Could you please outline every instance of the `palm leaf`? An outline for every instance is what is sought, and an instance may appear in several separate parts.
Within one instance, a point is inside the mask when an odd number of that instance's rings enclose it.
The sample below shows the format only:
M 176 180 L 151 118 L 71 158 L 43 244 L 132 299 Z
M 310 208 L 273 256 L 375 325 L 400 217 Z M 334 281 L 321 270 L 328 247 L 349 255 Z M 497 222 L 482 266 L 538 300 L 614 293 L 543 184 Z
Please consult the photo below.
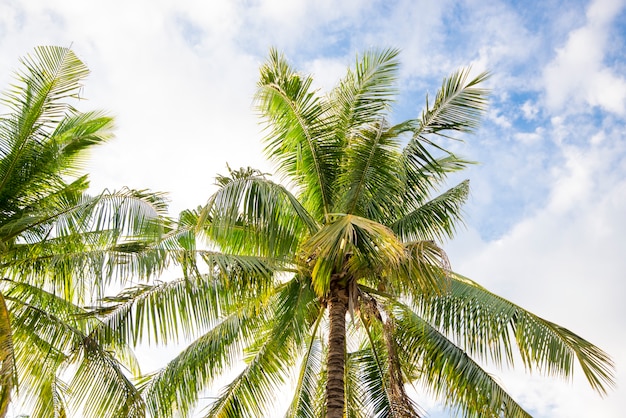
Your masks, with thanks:
M 256 329 L 258 317 L 243 309 L 225 317 L 211 329 L 184 349 L 161 370 L 147 377 L 141 388 L 145 398 L 148 410 L 153 418 L 172 417 L 177 413 L 187 417 L 199 399 L 199 395 L 206 386 L 213 382 L 216 377 L 240 359 L 239 354 L 247 340 L 251 338 L 252 330 Z
M 4 94 L 3 101 L 12 112 L 9 117 L 1 118 L 0 138 L 3 156 L 0 166 L 0 198 L 6 191 L 6 186 L 14 183 L 15 179 L 21 177 L 20 171 L 25 159 L 37 162 L 32 157 L 33 152 L 39 149 L 54 128 L 66 114 L 75 112 L 65 99 L 76 98 L 81 87 L 80 81 L 88 75 L 88 69 L 69 49 L 58 47 L 37 47 L 33 56 L 26 56 L 21 62 L 25 69 L 17 75 L 21 84 Z M 58 167 L 67 162 L 46 158 L 45 163 Z M 49 172 L 58 172 L 58 170 L 45 170 Z
M 290 369 L 295 363 L 296 355 L 310 337 L 310 328 L 313 323 L 317 323 L 320 315 L 320 307 L 311 288 L 294 279 L 280 288 L 275 301 L 267 306 L 272 311 L 266 326 L 258 331 L 254 343 L 247 347 L 245 359 L 246 367 L 223 391 L 211 407 L 208 417 L 263 416 L 263 410 L 273 403 L 275 390 L 286 381 Z
M 474 282 L 458 274 L 453 274 L 450 293 L 440 297 L 424 298 L 421 313 L 432 323 L 455 336 L 471 353 L 500 362 L 503 358 L 512 363 L 512 343 L 516 342 L 524 365 L 531 370 L 536 366 L 542 373 L 570 378 L 573 372 L 575 359 L 577 359 L 587 379 L 594 390 L 604 395 L 614 383 L 613 363 L 609 356 L 600 349 L 567 329 L 538 317 L 510 302 L 489 292 Z
M 389 226 L 403 241 L 432 240 L 441 241 L 446 238 L 452 238 L 456 231 L 457 225 L 462 222 L 462 214 L 461 210 L 462 206 L 467 200 L 469 193 L 469 181 L 465 181 L 431 200 L 424 203 L 414 210 L 406 214 Z
M 441 134 L 446 131 L 467 132 L 472 132 L 479 124 L 486 108 L 488 91 L 477 86 L 489 78 L 489 74 L 484 72 L 469 80 L 470 69 L 462 69 L 445 78 L 432 106 L 429 106 L 428 101 L 420 119 L 420 126 L 414 133 L 414 139 L 421 138 L 430 133 Z
M 85 315 L 84 310 L 53 294 L 44 291 L 37 287 L 21 283 L 4 282 L 7 288 L 5 292 L 12 316 L 18 373 L 20 377 L 20 388 L 25 402 L 33 407 L 33 417 L 48 417 L 66 410 L 66 402 L 74 407 L 83 409 L 83 415 L 87 417 L 115 416 L 121 410 L 141 409 L 141 400 L 133 386 L 125 375 L 126 371 L 138 373 L 137 361 L 124 343 L 114 341 L 104 344 L 97 343 L 88 333 L 96 326 L 96 320 Z M 59 376 L 71 377 L 71 383 L 67 388 Z M 105 393 L 105 398 L 99 398 Z
M 301 363 L 300 371 L 297 382 L 294 389 L 294 397 L 284 418 L 317 418 L 318 414 L 316 401 L 321 397 L 319 381 L 322 373 L 323 355 L 324 354 L 323 345 L 316 332 L 317 324 L 311 334 L 311 338 Z
M 219 320 L 220 316 L 238 310 L 244 303 L 252 308 L 256 298 L 260 304 L 267 297 L 274 280 L 267 265 L 250 257 L 230 256 L 218 253 L 200 252 L 212 269 L 211 275 L 185 277 L 153 285 L 146 284 L 127 289 L 116 296 L 104 299 L 105 304 L 95 311 L 103 315 L 103 322 L 107 327 L 102 329 L 106 336 L 110 332 L 136 344 L 140 341 L 160 343 L 166 343 L 171 340 L 193 337 Z
M 517 404 L 496 381 L 463 351 L 435 329 L 430 324 L 402 304 L 393 304 L 392 312 L 396 325 L 394 336 L 399 348 L 399 352 L 404 358 L 403 364 L 420 367 L 417 371 L 405 370 L 405 376 L 417 375 L 418 380 L 424 383 L 436 397 L 442 400 L 446 405 L 458 410 L 466 417 L 497 417 L 504 416 L 512 418 L 519 417 L 527 418 L 531 416 Z
M 486 109 L 488 91 L 477 86 L 482 83 L 490 76 L 485 72 L 468 81 L 469 69 L 461 69 L 444 80 L 431 108 L 427 96 L 426 107 L 418 120 L 405 122 L 403 129 L 410 129 L 413 133 L 412 137 L 403 150 L 403 165 L 406 169 L 408 192 L 415 191 L 412 201 L 419 203 L 428 195 L 429 189 L 432 185 L 442 181 L 448 173 L 465 167 L 470 162 L 459 158 L 431 139 L 431 134 L 449 138 L 449 132 L 468 133 L 476 129 Z
M 79 348 L 68 361 L 78 364 L 69 384 L 69 390 L 72 396 L 70 405 L 81 411 L 84 417 L 113 418 L 121 417 L 134 418 L 141 418 L 145 416 L 145 403 L 138 391 L 126 375 L 126 372 L 112 355 L 93 339 L 86 337 Z
M 352 215 L 336 215 L 334 220 L 326 225 L 303 244 L 303 250 L 312 264 L 312 279 L 313 287 L 319 296 L 325 296 L 330 288 L 331 273 L 345 276 L 348 272 L 354 277 L 366 277 L 397 266 L 403 257 L 403 248 L 391 230 L 380 224 L 365 218 Z
M 219 245 L 224 251 L 278 258 L 290 257 L 296 251 L 298 240 L 307 232 L 305 228 L 317 230 L 316 223 L 292 195 L 285 188 L 259 176 L 246 176 L 223 183 L 221 188 L 212 196 L 200 215 L 198 222 L 200 228 L 204 228 L 211 240 Z
M 365 125 L 372 124 L 380 120 L 382 113 L 388 111 L 391 103 L 396 93 L 394 86 L 397 78 L 399 63 L 397 59 L 399 51 L 395 49 L 365 51 L 362 57 L 357 57 L 354 70 L 348 70 L 347 74 L 330 94 L 331 100 L 334 105 L 333 110 L 339 122 L 334 128 L 337 134 L 345 136 L 342 142 L 349 142 L 351 137 Z
M 272 49 L 267 62 L 261 68 L 261 75 L 256 95 L 257 108 L 272 126 L 265 140 L 266 152 L 270 159 L 276 163 L 280 172 L 301 188 L 302 201 L 307 210 L 318 219 L 330 211 L 334 173 L 336 169 L 337 141 L 329 127 L 327 112 L 328 107 L 311 89 L 312 78 L 296 73 L 276 50 Z
M 354 133 L 350 139 L 350 143 L 344 154 L 344 162 L 345 166 L 338 180 L 339 188 L 344 194 L 338 197 L 337 212 L 354 214 L 383 222 L 394 210 L 398 203 L 397 199 L 393 197 L 402 194 L 403 188 L 402 177 L 398 171 L 398 160 L 400 159 L 398 138 L 389 134 L 385 121 L 381 119 L 377 123 L 373 123 Z

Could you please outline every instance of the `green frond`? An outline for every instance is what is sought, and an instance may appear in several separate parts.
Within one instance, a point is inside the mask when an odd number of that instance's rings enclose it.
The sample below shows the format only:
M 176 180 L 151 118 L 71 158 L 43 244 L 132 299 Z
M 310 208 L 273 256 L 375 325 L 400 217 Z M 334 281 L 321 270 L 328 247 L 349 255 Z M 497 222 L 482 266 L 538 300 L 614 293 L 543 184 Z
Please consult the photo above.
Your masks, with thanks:
M 319 321 L 320 307 L 315 295 L 309 286 L 303 286 L 299 280 L 294 279 L 281 288 L 276 295 L 275 302 L 267 307 L 271 314 L 265 327 L 257 331 L 254 343 L 247 346 L 245 352 L 246 367 L 222 392 L 212 406 L 207 416 L 217 417 L 263 416 L 263 411 L 274 403 L 276 390 L 285 383 L 291 369 L 295 364 L 298 354 L 310 338 L 311 327 Z
M 355 277 L 362 277 L 371 275 L 383 270 L 392 269 L 398 265 L 403 256 L 403 247 L 391 230 L 376 222 L 358 216 L 338 214 L 334 218 L 303 244 L 305 258 L 310 259 L 312 264 L 312 279 L 313 287 L 318 295 L 322 297 L 326 295 L 330 288 L 331 274 L 351 274 Z
M 52 156 L 57 161 L 62 162 L 65 167 L 64 174 L 71 175 L 80 175 L 80 169 L 84 168 L 84 160 L 88 155 L 84 152 L 93 146 L 102 144 L 113 138 L 114 121 L 112 117 L 107 115 L 102 111 L 89 111 L 82 113 L 69 115 L 62 119 L 49 139 L 50 143 L 54 145 Z
M 149 343 L 166 343 L 172 340 L 177 341 L 182 337 L 190 339 L 219 321 L 221 316 L 237 311 L 243 304 L 251 309 L 264 303 L 274 279 L 269 270 L 260 263 L 253 263 L 248 260 L 242 261 L 253 267 L 253 271 L 245 270 L 246 264 L 239 263 L 239 257 L 222 255 L 215 256 L 205 253 L 206 260 L 213 262 L 213 273 L 197 277 L 191 276 L 152 285 L 145 284 L 126 289 L 116 296 L 105 299 L 105 304 L 97 310 L 103 317 L 103 322 L 107 326 L 101 330 L 106 336 L 110 332 L 136 344 L 140 342 Z
M 72 102 L 78 99 L 88 69 L 70 49 L 58 47 L 37 47 L 33 54 L 21 59 L 22 70 L 16 74 L 17 82 L 2 96 L 3 113 L 0 117 L 0 256 L 1 290 L 6 302 L 10 326 L 0 339 L 0 377 L 3 381 L 0 393 L 0 416 L 4 415 L 12 385 L 18 394 L 12 401 L 22 406 L 35 418 L 62 418 L 76 411 L 70 408 L 84 408 L 82 416 L 141 416 L 141 400 L 125 373 L 138 373 L 136 360 L 130 348 L 119 339 L 91 341 L 90 332 L 101 325 L 79 305 L 90 303 L 114 280 L 123 282 L 132 278 L 147 278 L 164 270 L 170 258 L 158 249 L 161 235 L 169 226 L 164 196 L 154 193 L 126 190 L 103 193 L 96 197 L 86 196 L 89 180 L 81 172 L 90 149 L 112 138 L 113 119 L 100 111 L 82 113 L 73 108 Z M 14 368 L 16 380 L 4 382 L 6 368 Z M 6 355 L 9 335 L 13 349 L 13 365 Z M 81 384 L 67 384 L 66 379 L 72 379 Z
M 395 49 L 365 51 L 362 57 L 357 57 L 354 69 L 349 69 L 347 74 L 330 93 L 331 102 L 333 106 L 332 110 L 337 120 L 337 124 L 333 129 L 342 138 L 341 142 L 346 143 L 352 142 L 351 138 L 367 125 L 377 123 L 389 109 L 394 97 L 397 92 L 394 86 L 396 82 L 399 65 L 397 58 L 400 52 Z
M 44 207 L 38 219 L 25 217 L 24 231 L 19 231 L 20 242 L 9 245 L 0 265 L 11 278 L 55 290 L 69 300 L 82 304 L 94 294 L 100 298 L 106 286 L 115 281 L 125 282 L 132 277 L 147 278 L 163 270 L 168 262 L 165 254 L 156 250 L 157 240 L 164 227 L 163 213 L 166 209 L 158 195 L 128 190 L 118 192 L 104 193 L 96 197 L 83 196 L 76 201 L 60 202 L 58 207 Z M 11 228 L 13 223 L 0 228 Z
M 417 370 L 405 370 L 405 376 L 414 375 L 440 400 L 446 405 L 468 417 L 482 418 L 486 417 L 529 418 L 529 414 L 509 396 L 507 392 L 484 370 L 462 350 L 422 318 L 404 306 L 396 303 L 391 310 L 396 325 L 394 335 L 399 348 L 398 352 L 402 357 L 402 363 L 406 367 L 410 365 Z
M 367 418 L 367 413 L 361 379 L 362 375 L 362 369 L 364 365 L 362 360 L 361 352 L 346 352 L 344 382 L 345 380 L 345 418 Z
M 452 238 L 456 230 L 458 224 L 462 224 L 462 206 L 466 201 L 469 195 L 469 181 L 466 180 L 429 201 L 424 203 L 414 210 L 404 215 L 389 226 L 403 241 L 436 240 L 440 242 L 447 238 Z
M 434 103 L 430 107 L 427 99 L 425 108 L 420 119 L 420 125 L 414 133 L 414 139 L 421 138 L 429 134 L 436 134 L 441 135 L 445 132 L 451 131 L 458 132 L 472 132 L 477 128 L 486 109 L 489 91 L 478 86 L 489 78 L 489 74 L 485 72 L 479 74 L 469 81 L 470 69 L 466 68 L 455 72 L 443 80 L 442 85 L 437 93 Z
M 300 189 L 302 204 L 317 219 L 322 219 L 325 214 L 329 213 L 332 202 L 332 190 L 339 150 L 337 141 L 328 118 L 328 105 L 311 90 L 312 78 L 297 73 L 289 65 L 283 56 L 272 48 L 267 62 L 261 67 L 256 97 L 256 104 L 259 111 L 268 123 L 269 133 L 265 139 L 266 153 L 271 160 L 277 164 L 280 173 L 284 175 Z
M 11 90 L 5 92 L 3 99 L 4 104 L 10 108 L 15 117 L 14 121 L 16 129 L 13 133 L 14 138 L 26 138 L 34 134 L 42 133 L 53 124 L 59 121 L 64 115 L 73 111 L 66 99 L 78 99 L 81 86 L 81 82 L 89 74 L 89 70 L 70 49 L 56 46 L 35 47 L 32 55 L 27 55 L 19 61 L 23 68 L 15 74 L 19 84 L 13 85 Z
M 382 292 L 387 295 L 394 295 L 400 299 L 419 300 L 426 295 L 443 295 L 449 290 L 450 283 L 449 279 L 450 269 L 447 254 L 433 241 L 417 241 L 404 244 L 402 258 L 392 267 L 381 271 L 376 275 L 360 282 L 361 292 L 376 294 Z M 373 286 L 376 290 L 369 286 Z
M 198 227 L 204 229 L 211 240 L 219 245 L 224 251 L 278 258 L 291 258 L 296 250 L 300 239 L 309 231 L 319 228 L 314 220 L 299 203 L 296 198 L 283 187 L 259 176 L 250 176 L 235 179 L 224 183 L 220 189 L 211 197 L 201 213 L 198 222 Z
M 609 356 L 599 348 L 565 328 L 545 320 L 490 292 L 465 277 L 453 274 L 450 292 L 439 297 L 426 298 L 421 302 L 421 313 L 434 325 L 451 334 L 470 352 L 482 358 L 489 358 L 500 363 L 503 358 L 512 363 L 512 344 L 517 344 L 523 362 L 527 369 L 537 368 L 541 373 L 568 378 L 573 374 L 575 360 L 577 360 L 592 388 L 601 394 L 606 394 L 607 390 L 614 385 L 614 365 Z
M 381 343 L 381 334 L 380 313 L 371 299 L 369 303 L 363 302 L 361 308 L 361 314 L 359 318 L 363 325 L 367 339 L 367 343 L 361 348 L 359 356 L 359 366 L 362 371 L 362 375 L 363 395 L 367 405 L 367 410 L 371 411 L 371 416 L 392 416 L 391 400 L 389 399 L 388 380 L 387 354 Z
M 472 163 L 456 156 L 431 138 L 432 134 L 445 138 L 450 138 L 453 133 L 469 133 L 474 131 L 478 126 L 487 107 L 488 90 L 479 87 L 488 77 L 488 73 L 482 73 L 468 81 L 469 69 L 461 69 L 444 80 L 432 107 L 426 99 L 426 107 L 418 120 L 405 122 L 402 126 L 403 131 L 412 130 L 412 137 L 404 148 L 402 163 L 406 170 L 407 196 L 415 207 L 419 206 L 430 193 L 433 186 L 442 182 L 446 177 L 447 173 L 461 169 Z
M 364 327 L 367 338 L 360 351 L 362 358 L 362 382 L 367 408 L 371 412 L 368 416 L 400 418 L 418 418 L 422 416 L 422 411 L 414 401 L 407 395 L 404 383 L 410 381 L 404 374 L 397 344 L 393 335 L 395 331 L 395 324 L 391 315 L 370 295 L 363 297 L 360 319 Z
M 385 223 L 398 204 L 397 197 L 403 193 L 402 173 L 399 169 L 398 162 L 401 158 L 399 139 L 388 131 L 388 127 L 385 121 L 381 119 L 368 125 L 353 133 L 349 140 L 349 146 L 345 148 L 343 162 L 344 166 L 338 181 L 339 189 L 342 194 L 338 196 L 338 201 L 336 205 L 336 212 L 354 214 Z
M 38 193 L 30 184 L 42 185 L 57 178 L 69 166 L 69 162 L 59 154 L 60 138 L 54 139 L 53 132 L 65 117 L 76 114 L 67 99 L 77 98 L 81 85 L 81 80 L 87 76 L 89 70 L 69 49 L 57 47 L 40 47 L 35 49 L 34 54 L 21 60 L 24 70 L 16 74 L 19 84 L 14 85 L 12 89 L 4 92 L 3 102 L 9 109 L 9 113 L 0 118 L 0 149 L 2 153 L 0 160 L 0 202 L 3 208 L 12 207 L 5 202 L 15 196 L 19 189 L 29 189 L 31 193 Z
M 22 283 L 13 283 L 4 281 L 5 293 L 12 317 L 17 372 L 20 379 L 20 397 L 22 402 L 32 407 L 33 417 L 55 417 L 67 408 L 82 409 L 84 417 L 114 417 L 113 412 L 134 408 L 142 402 L 131 383 L 125 375 L 127 371 L 138 373 L 137 361 L 126 345 L 119 341 L 97 342 L 90 336 L 91 330 L 97 325 L 97 321 L 86 314 L 85 310 L 53 294 L 44 291 L 38 287 Z M 62 378 L 71 378 L 71 383 L 66 387 Z M 88 405 L 90 409 L 83 408 L 83 404 Z M 86 377 L 82 373 L 89 373 Z
M 315 329 L 313 331 L 304 356 L 301 362 L 300 371 L 297 382 L 294 389 L 294 397 L 284 418 L 317 418 L 318 414 L 316 401 L 323 396 L 320 392 L 320 387 L 319 382 L 322 372 L 324 357 L 323 343 L 320 340 Z
M 98 418 L 141 418 L 145 417 L 145 403 L 138 391 L 126 375 L 125 371 L 120 364 L 112 355 L 93 339 L 86 337 L 82 342 L 79 350 L 73 353 L 69 361 L 76 366 L 68 386 L 69 392 L 72 396 L 69 404 L 76 410 L 80 410 L 85 418 L 89 417 Z
M 431 150 L 419 141 L 413 141 L 408 144 L 403 151 L 401 162 L 404 172 L 404 177 L 405 189 L 402 198 L 403 205 L 401 214 L 409 213 L 422 205 L 428 201 L 439 186 L 445 183 L 449 174 L 464 169 L 473 162 L 466 160 L 446 151 L 441 156 Z
M 253 331 L 259 324 L 259 317 L 243 308 L 230 315 L 224 317 L 213 327 L 183 350 L 162 369 L 151 375 L 147 376 L 141 388 L 150 416 L 154 418 L 160 418 L 173 417 L 177 413 L 184 417 L 188 416 L 198 401 L 199 395 L 218 376 L 240 360 L 239 355 L 246 341 L 251 340 Z

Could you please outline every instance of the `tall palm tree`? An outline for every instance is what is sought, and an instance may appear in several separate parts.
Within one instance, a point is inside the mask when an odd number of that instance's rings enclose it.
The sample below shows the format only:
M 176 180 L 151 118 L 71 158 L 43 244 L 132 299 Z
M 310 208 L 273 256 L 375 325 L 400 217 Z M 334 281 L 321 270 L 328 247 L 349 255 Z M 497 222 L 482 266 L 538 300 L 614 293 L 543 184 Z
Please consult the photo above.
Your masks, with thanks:
M 284 185 L 251 168 L 236 170 L 217 178 L 218 190 L 201 210 L 184 212 L 174 238 L 185 248 L 180 259 L 184 274 L 180 279 L 128 289 L 116 297 L 101 311 L 103 324 L 116 339 L 162 343 L 182 337 L 193 341 L 163 368 L 146 377 L 141 389 L 151 417 L 188 416 L 206 394 L 213 398 L 204 411 L 207 417 L 259 417 L 271 410 L 288 386 L 293 388 L 285 417 L 417 417 L 422 413 L 406 389 L 409 382 L 420 382 L 433 394 L 468 417 L 529 416 L 477 362 L 512 363 L 516 344 L 525 366 L 567 378 L 577 359 L 593 388 L 602 393 L 612 384 L 612 362 L 604 352 L 566 329 L 542 319 L 493 294 L 472 281 L 451 271 L 445 254 L 437 243 L 452 236 L 461 219 L 461 207 L 468 195 L 467 181 L 438 193 L 448 174 L 469 164 L 444 148 L 451 135 L 470 133 L 477 127 L 486 106 L 487 91 L 480 87 L 487 77 L 486 73 L 470 79 L 468 70 L 459 70 L 446 79 L 435 98 L 417 118 L 393 124 L 390 113 L 398 67 L 397 50 L 367 51 L 329 94 L 320 97 L 312 88 L 312 78 L 295 72 L 282 55 L 272 50 L 262 69 L 255 103 L 267 122 L 266 153 L 276 165 Z M 230 369 L 229 382 L 217 395 L 206 390 Z M 205 248 L 197 246 L 192 229 L 207 239 Z
M 157 241 L 166 210 L 165 200 L 161 195 L 125 189 L 92 196 L 87 194 L 88 180 L 81 172 L 88 151 L 112 138 L 113 119 L 102 112 L 80 112 L 71 105 L 77 99 L 88 70 L 70 49 L 59 47 L 39 47 L 21 60 L 22 68 L 16 75 L 16 82 L 3 96 L 4 113 L 0 117 L 0 417 L 6 416 L 10 404 L 24 407 L 31 417 L 65 417 L 78 410 L 84 417 L 143 416 L 145 407 L 126 370 L 139 374 L 136 360 L 128 346 L 120 341 L 103 341 L 91 333 L 102 325 L 97 319 L 87 316 L 86 306 L 99 299 L 115 280 L 148 276 L 164 267 L 164 260 L 157 251 L 149 251 Z

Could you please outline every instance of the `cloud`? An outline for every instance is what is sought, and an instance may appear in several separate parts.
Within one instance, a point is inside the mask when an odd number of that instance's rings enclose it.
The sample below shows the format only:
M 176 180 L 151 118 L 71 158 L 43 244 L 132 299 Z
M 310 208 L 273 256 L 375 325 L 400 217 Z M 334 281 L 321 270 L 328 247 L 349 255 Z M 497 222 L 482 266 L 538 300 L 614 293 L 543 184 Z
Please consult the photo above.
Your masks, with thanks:
M 616 361 L 618 369 L 618 382 L 626 378 L 624 368 L 626 357 L 622 349 L 626 342 L 623 319 L 626 315 L 626 307 L 621 300 L 626 291 L 623 275 L 626 270 L 626 259 L 623 255 L 623 238 L 626 234 L 626 168 L 624 135 L 610 130 L 599 132 L 585 144 L 560 143 L 559 148 L 565 164 L 554 168 L 549 179 L 550 193 L 547 203 L 534 214 L 519 221 L 502 237 L 494 241 L 484 241 L 473 228 L 451 243 L 448 250 L 455 270 L 474 279 L 496 293 L 549 320 L 565 326 L 608 352 Z M 534 376 L 524 376 L 521 370 L 497 372 L 513 395 L 541 417 L 564 418 L 588 416 L 584 411 L 594 411 L 595 416 L 613 416 L 620 410 L 621 392 L 612 391 L 606 400 L 595 394 L 584 380 L 581 368 L 577 368 L 573 385 L 558 384 L 558 380 Z
M 544 129 L 542 127 L 538 127 L 534 132 L 519 132 L 514 134 L 514 137 L 516 140 L 529 145 L 536 143 L 544 139 L 545 135 Z
M 587 11 L 587 20 L 584 26 L 578 28 L 571 32 L 564 46 L 556 50 L 556 57 L 545 68 L 543 76 L 546 93 L 546 104 L 552 111 L 564 109 L 573 110 L 579 110 L 581 106 L 588 105 L 601 108 L 607 111 L 622 115 L 626 115 L 626 78 L 617 73 L 604 62 L 609 45 L 608 40 L 613 20 L 619 15 L 624 6 L 625 1 L 597 0 L 590 5 Z

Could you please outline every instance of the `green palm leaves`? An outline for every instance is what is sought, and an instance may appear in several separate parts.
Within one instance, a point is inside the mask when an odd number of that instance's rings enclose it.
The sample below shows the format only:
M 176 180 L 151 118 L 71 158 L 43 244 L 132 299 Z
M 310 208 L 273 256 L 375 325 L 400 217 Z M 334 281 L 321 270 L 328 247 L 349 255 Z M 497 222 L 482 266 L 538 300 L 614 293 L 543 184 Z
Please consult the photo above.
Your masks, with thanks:
M 163 268 L 167 261 L 154 250 L 162 231 L 166 207 L 163 197 L 156 194 L 130 190 L 103 193 L 96 196 L 87 195 L 88 180 L 80 172 L 88 150 L 112 137 L 113 119 L 101 112 L 80 112 L 72 106 L 88 73 L 87 67 L 68 48 L 40 47 L 22 61 L 22 71 L 16 74 L 17 82 L 2 97 L 7 113 L 0 117 L 0 309 L 0 416 L 5 416 L 13 392 L 19 391 L 19 402 L 32 417 L 64 417 L 78 410 L 86 417 L 122 416 L 141 417 L 145 410 L 143 400 L 126 373 L 139 374 L 137 364 L 127 345 L 121 341 L 98 339 L 91 332 L 102 325 L 82 307 L 101 297 L 110 284 L 134 277 L 147 277 Z

